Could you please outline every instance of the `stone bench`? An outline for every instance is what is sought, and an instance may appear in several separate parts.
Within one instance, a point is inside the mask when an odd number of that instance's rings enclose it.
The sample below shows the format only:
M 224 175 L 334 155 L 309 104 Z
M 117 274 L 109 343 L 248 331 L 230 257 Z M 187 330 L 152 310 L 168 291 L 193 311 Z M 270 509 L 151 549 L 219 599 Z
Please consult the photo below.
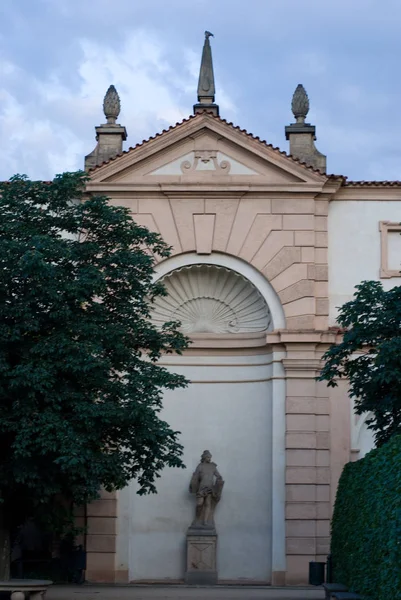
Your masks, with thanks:
M 342 584 L 338 583 L 326 583 L 328 584 L 323 584 L 323 587 L 325 591 L 325 600 L 330 600 L 331 597 L 333 592 L 346 592 L 348 591 L 348 587 Z
M 25 598 L 29 598 L 31 600 L 43 600 L 48 588 L 54 582 L 47 580 L 13 579 L 5 581 L 0 581 L 0 592 L 10 592 L 10 596 L 11 600 L 25 600 Z
M 336 600 L 363 600 L 363 597 L 355 593 L 349 592 L 343 592 L 337 591 L 331 593 L 331 598 L 332 598 Z

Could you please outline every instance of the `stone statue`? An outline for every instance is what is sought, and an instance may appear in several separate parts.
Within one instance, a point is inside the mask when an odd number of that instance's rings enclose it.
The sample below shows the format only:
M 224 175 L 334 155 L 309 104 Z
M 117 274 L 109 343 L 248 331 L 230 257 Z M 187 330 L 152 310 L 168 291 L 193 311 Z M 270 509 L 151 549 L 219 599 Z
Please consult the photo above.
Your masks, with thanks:
M 189 488 L 190 493 L 196 494 L 196 515 L 191 527 L 197 529 L 214 529 L 214 511 L 216 506 L 220 499 L 224 482 L 220 474 L 217 469 L 217 465 L 211 461 L 212 454 L 206 449 L 201 456 L 201 461 L 192 476 Z

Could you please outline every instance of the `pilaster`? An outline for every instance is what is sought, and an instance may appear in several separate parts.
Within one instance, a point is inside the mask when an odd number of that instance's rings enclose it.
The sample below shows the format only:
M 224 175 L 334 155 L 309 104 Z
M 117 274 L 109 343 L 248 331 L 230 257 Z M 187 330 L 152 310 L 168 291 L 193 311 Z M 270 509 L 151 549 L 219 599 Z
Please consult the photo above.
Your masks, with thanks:
M 86 580 L 98 583 L 116 583 L 116 549 L 117 527 L 117 492 L 108 492 L 101 490 L 100 498 L 87 505 L 87 530 L 86 543 L 87 559 Z
M 287 355 L 283 362 L 287 382 L 286 403 L 286 585 L 307 583 L 309 562 L 313 560 L 325 561 L 329 550 L 330 506 L 330 413 L 328 388 L 314 378 L 320 373 L 321 362 L 317 345 L 319 334 L 310 333 L 309 338 L 305 334 L 303 340 L 286 342 Z M 296 339 L 296 335 L 288 334 L 287 339 Z

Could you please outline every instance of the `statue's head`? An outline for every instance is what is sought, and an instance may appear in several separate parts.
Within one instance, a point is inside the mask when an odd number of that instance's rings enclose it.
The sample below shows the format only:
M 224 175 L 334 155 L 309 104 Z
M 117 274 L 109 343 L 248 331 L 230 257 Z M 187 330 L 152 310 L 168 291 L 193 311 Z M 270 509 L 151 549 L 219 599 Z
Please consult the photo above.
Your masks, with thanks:
M 211 460 L 212 456 L 210 452 L 211 451 L 205 450 L 202 454 L 201 458 L 201 462 L 208 462 L 208 464 Z

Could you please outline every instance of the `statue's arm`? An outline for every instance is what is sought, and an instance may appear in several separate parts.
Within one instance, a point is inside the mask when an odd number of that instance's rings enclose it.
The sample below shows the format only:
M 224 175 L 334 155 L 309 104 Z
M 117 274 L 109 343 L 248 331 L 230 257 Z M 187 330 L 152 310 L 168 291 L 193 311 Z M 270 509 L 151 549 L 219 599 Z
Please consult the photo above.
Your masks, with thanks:
M 215 473 L 214 473 L 217 480 L 223 480 L 223 479 L 217 468 L 215 469 Z
M 197 493 L 199 485 L 200 475 L 199 469 L 199 465 L 198 465 L 191 478 L 191 479 L 189 487 L 189 492 L 193 494 Z

